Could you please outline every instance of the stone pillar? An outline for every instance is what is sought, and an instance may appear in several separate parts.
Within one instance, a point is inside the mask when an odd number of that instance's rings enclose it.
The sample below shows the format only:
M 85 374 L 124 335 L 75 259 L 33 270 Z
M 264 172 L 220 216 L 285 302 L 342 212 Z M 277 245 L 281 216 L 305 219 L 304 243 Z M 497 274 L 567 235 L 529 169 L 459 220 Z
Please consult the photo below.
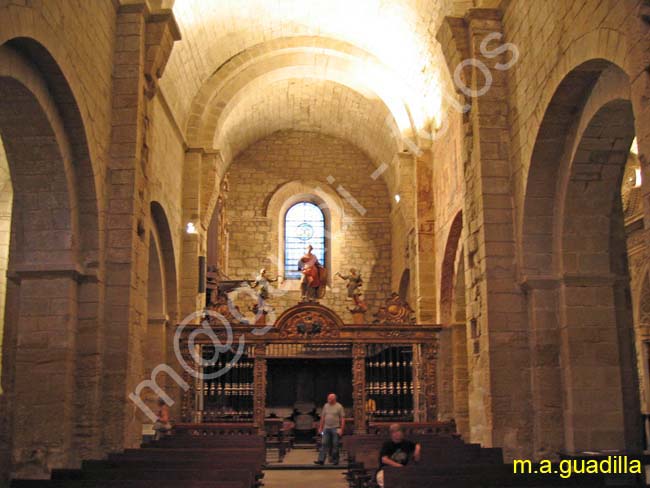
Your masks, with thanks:
M 468 373 L 468 359 L 467 352 L 466 323 L 453 323 L 450 328 L 451 332 L 452 366 L 453 383 L 452 388 L 453 393 L 452 397 L 453 413 L 458 433 L 468 440 L 469 436 L 469 414 L 468 391 L 469 378 Z M 439 349 L 442 351 L 442 345 Z
M 365 371 L 366 349 L 365 344 L 353 344 L 352 349 L 352 364 L 353 398 L 354 433 L 363 434 L 367 432 L 366 403 L 366 384 Z
M 393 230 L 392 249 L 392 280 L 391 287 L 393 291 L 400 291 L 400 281 L 403 271 L 408 268 L 410 273 L 409 293 L 412 301 L 417 295 L 417 282 L 415 270 L 415 230 L 413 226 L 416 221 L 415 214 L 415 159 L 413 155 L 406 153 L 399 153 L 396 157 L 394 164 L 398 166 L 398 181 L 396 185 L 396 191 L 400 196 L 400 201 L 393 206 L 391 213 L 391 222 Z M 411 302 L 411 307 L 417 304 Z
M 108 206 L 106 232 L 106 335 L 104 351 L 103 420 L 104 429 L 103 446 L 112 452 L 139 445 L 142 432 L 141 423 L 144 416 L 134 415 L 135 407 L 127 398 L 145 378 L 144 371 L 143 333 L 146 329 L 147 306 L 146 302 L 148 265 L 149 235 L 147 222 L 149 221 L 148 143 L 151 136 L 148 129 L 151 122 L 150 101 L 157 88 L 157 80 L 162 75 L 174 41 L 180 38 L 172 13 L 151 14 L 145 1 L 133 1 L 118 7 L 113 75 L 112 122 L 110 157 L 108 168 Z
M 75 375 L 78 275 L 74 269 L 51 270 L 24 272 L 13 270 L 13 280 L 19 284 L 19 300 L 17 316 L 13 404 L 22 406 L 13 410 L 12 441 L 12 453 L 15 475 L 24 478 L 49 478 L 49 470 L 58 467 L 68 467 L 77 460 L 74 442 L 75 410 Z
M 625 307 L 617 303 L 618 284 L 613 277 L 601 276 L 585 277 L 565 277 L 559 289 L 560 313 L 560 360 L 564 390 L 564 446 L 567 451 L 609 449 L 624 449 L 629 445 L 626 441 L 625 376 L 632 374 L 623 367 L 627 362 L 620 357 L 627 354 L 629 363 L 635 357 L 621 340 L 616 309 Z M 640 427 L 636 432 L 638 445 Z M 628 331 L 632 324 L 626 324 Z
M 424 404 L 425 408 L 423 421 L 430 422 L 437 420 L 437 384 L 436 371 L 437 353 L 438 343 L 428 343 L 421 346 L 421 353 L 422 381 L 421 392 L 424 397 Z
M 416 158 L 415 163 L 416 204 L 415 206 L 417 223 L 416 232 L 416 258 L 415 274 L 417 286 L 417 294 L 415 304 L 411 304 L 415 307 L 418 323 L 436 323 L 436 284 L 435 271 L 436 265 L 435 261 L 434 210 L 434 201 L 432 185 L 433 181 L 431 151 L 427 150 Z
M 480 46 L 489 34 L 503 33 L 500 10 L 475 8 L 469 10 L 464 19 L 447 19 L 438 34 L 452 74 L 463 59 L 472 59 L 474 63 L 462 71 L 461 81 L 465 84 L 464 91 L 472 90 L 472 97 L 465 93 L 471 103 L 465 143 L 469 156 L 464 165 L 466 190 L 463 214 L 467 259 L 468 320 L 472 323 L 478 349 L 474 355 L 469 391 L 471 430 L 471 441 L 485 445 L 503 447 L 506 459 L 531 456 L 533 443 L 530 426 L 530 350 L 523 294 L 517 284 L 515 249 L 513 200 L 510 185 L 508 103 L 507 73 L 495 66 L 509 61 L 510 52 L 494 53 L 499 41 L 492 40 L 485 49 Z M 489 70 L 491 82 L 487 88 L 485 70 Z
M 190 314 L 203 309 L 205 305 L 205 295 L 199 293 L 199 258 L 206 246 L 205 239 L 206 230 L 201 226 L 201 170 L 203 163 L 204 151 L 198 147 L 187 150 L 184 164 L 183 187 L 183 224 L 186 225 L 190 223 L 194 225 L 196 230 L 194 234 L 186 232 L 183 235 L 183 251 L 181 259 L 181 317 L 185 317 Z
M 149 315 L 148 320 L 145 339 L 146 343 L 144 363 L 144 377 L 149 379 L 154 368 L 161 364 L 166 364 L 167 350 L 167 331 L 168 317 L 164 315 L 153 316 Z M 146 398 L 146 402 L 153 412 L 157 410 L 156 404 L 157 398 L 153 391 L 146 390 L 141 394 Z M 158 379 L 158 383 L 166 392 L 166 377 L 161 375 Z
M 454 371 L 453 356 L 452 331 L 451 327 L 444 327 L 439 333 L 439 342 L 440 348 L 437 360 L 437 385 L 438 407 L 438 415 L 441 420 L 446 420 L 453 418 L 454 408 Z
M 147 216 L 146 185 L 142 162 L 144 131 L 144 63 L 147 7 L 144 3 L 121 6 L 118 12 L 113 76 L 114 80 L 112 134 L 109 166 L 107 242 L 106 263 L 107 282 L 106 293 L 106 339 L 104 355 L 104 443 L 109 450 L 117 451 L 127 446 L 136 446 L 142 429 L 134 419 L 127 398 L 128 390 L 133 391 L 138 380 L 144 378 L 142 364 L 138 364 L 138 351 L 133 350 L 141 342 L 140 331 L 145 330 L 146 301 L 141 290 L 146 290 L 146 268 L 143 275 L 138 268 L 138 262 L 147 262 L 148 250 L 144 228 Z
M 549 278 L 545 279 L 529 279 L 522 284 L 527 294 L 530 335 L 529 339 L 531 363 L 531 389 L 532 393 L 531 416 L 533 428 L 533 458 L 538 459 L 554 457 L 564 446 L 564 424 L 558 420 L 562 418 L 562 391 L 563 387 L 560 367 L 559 352 L 561 347 L 558 324 L 558 280 Z
M 254 406 L 253 421 L 260 434 L 264 434 L 264 427 L 266 404 L 267 371 L 266 348 L 266 344 L 258 344 L 254 346 L 254 389 Z

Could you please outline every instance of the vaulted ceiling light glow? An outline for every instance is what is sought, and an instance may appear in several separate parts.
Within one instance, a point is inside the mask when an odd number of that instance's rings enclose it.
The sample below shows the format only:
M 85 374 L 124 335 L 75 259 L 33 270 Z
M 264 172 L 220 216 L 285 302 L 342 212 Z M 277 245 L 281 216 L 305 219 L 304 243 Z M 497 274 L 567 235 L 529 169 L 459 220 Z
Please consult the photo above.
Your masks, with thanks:
M 333 49 L 340 51 L 343 42 L 354 45 L 367 54 L 355 54 L 355 66 L 350 66 L 348 75 L 378 94 L 389 106 L 400 130 L 413 129 L 427 129 L 432 122 L 437 127 L 442 116 L 442 95 L 438 54 L 432 47 L 430 28 L 439 20 L 435 18 L 439 13 L 433 2 L 409 0 L 397 0 L 390 2 L 383 0 L 327 0 L 189 0 L 175 0 L 174 11 L 184 38 L 173 51 L 166 78 L 186 81 L 188 73 L 183 76 L 174 76 L 173 71 L 195 70 L 194 79 L 182 87 L 168 87 L 173 91 L 184 92 L 188 86 L 198 86 L 232 57 L 266 43 L 303 36 L 330 41 Z M 330 63 L 313 62 L 325 70 L 330 70 Z M 172 83 L 164 79 L 163 88 Z
M 394 197 L 395 201 L 398 203 L 400 202 L 401 198 L 399 194 L 396 194 Z
M 197 234 L 198 232 L 193 222 L 188 222 L 186 226 L 186 233 L 189 234 Z
M 630 152 L 636 155 L 638 155 L 638 145 L 637 138 L 635 137 L 632 142 L 630 149 Z
M 635 168 L 635 181 L 634 188 L 638 188 L 641 187 L 642 183 L 642 175 L 641 168 Z

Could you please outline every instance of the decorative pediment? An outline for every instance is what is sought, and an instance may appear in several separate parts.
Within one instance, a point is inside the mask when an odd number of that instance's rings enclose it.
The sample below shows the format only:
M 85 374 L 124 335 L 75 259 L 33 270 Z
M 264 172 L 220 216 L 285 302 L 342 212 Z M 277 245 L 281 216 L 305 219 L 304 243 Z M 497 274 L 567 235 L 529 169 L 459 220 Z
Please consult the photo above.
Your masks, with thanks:
M 396 293 L 392 293 L 385 303 L 374 316 L 375 317 L 374 324 L 395 325 L 411 325 L 415 324 L 415 313 L 411 308 L 407 302 Z
M 324 306 L 317 303 L 301 303 L 286 310 L 276 321 L 274 327 L 278 332 L 280 338 L 306 339 L 333 338 L 339 337 L 343 323 L 339 316 L 332 310 Z

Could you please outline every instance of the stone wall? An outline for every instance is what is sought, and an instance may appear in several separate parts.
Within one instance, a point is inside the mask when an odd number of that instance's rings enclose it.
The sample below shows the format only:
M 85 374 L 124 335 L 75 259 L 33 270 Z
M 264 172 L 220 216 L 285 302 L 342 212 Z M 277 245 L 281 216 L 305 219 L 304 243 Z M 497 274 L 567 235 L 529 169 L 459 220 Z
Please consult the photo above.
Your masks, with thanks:
M 345 141 L 310 132 L 280 131 L 258 142 L 240 154 L 233 163 L 229 172 L 230 189 L 228 203 L 228 216 L 230 226 L 228 275 L 233 279 L 254 279 L 260 268 L 267 268 L 271 276 L 275 277 L 278 267 L 278 223 L 283 216 L 266 214 L 269 201 L 280 187 L 294 181 L 309 182 L 303 191 L 326 192 L 335 201 L 341 202 L 341 214 L 341 228 L 338 235 L 333 235 L 330 261 L 335 267 L 330 270 L 330 285 L 323 303 L 332 308 L 346 320 L 352 320 L 346 309 L 349 305 L 343 280 L 333 276 L 337 270 L 345 274 L 350 267 L 360 268 L 364 281 L 365 298 L 370 308 L 367 318 L 378 308 L 379 304 L 390 293 L 391 273 L 391 230 L 387 189 L 382 180 L 370 178 L 375 168 L 363 153 Z M 299 296 L 296 280 L 287 280 L 279 289 L 281 293 L 269 301 L 278 312 L 298 302 Z M 363 215 L 337 193 L 338 185 L 342 185 L 367 212 Z M 242 302 L 242 311 L 248 307 Z
M 178 269 L 180 261 L 180 252 L 184 230 L 184 224 L 182 220 L 182 193 L 183 187 L 178 183 L 182 181 L 183 175 L 184 143 L 182 136 L 176 128 L 174 120 L 164 108 L 159 96 L 153 100 L 152 143 L 150 159 L 152 168 L 149 176 L 151 196 L 149 200 L 159 202 L 164 210 L 169 226 L 173 241 L 175 264 Z
M 584 276 L 580 284 L 565 282 L 565 273 L 597 274 L 599 263 L 610 263 L 605 254 L 617 261 L 620 248 L 601 245 L 603 238 L 590 240 L 581 231 L 581 243 L 568 241 L 571 229 L 590 217 L 586 204 L 577 205 L 569 198 L 585 198 L 575 185 L 557 184 L 571 175 L 574 153 L 587 123 L 601 105 L 617 97 L 632 102 L 640 151 L 647 150 L 648 118 L 647 94 L 650 81 L 647 73 L 648 57 L 637 46 L 647 44 L 648 26 L 642 19 L 643 2 L 627 1 L 515 2 L 484 2 L 504 10 L 471 9 L 461 18 L 448 20 L 438 33 L 451 73 L 461 60 L 474 56 L 491 69 L 492 86 L 484 95 L 472 99 L 468 125 L 456 123 L 453 132 L 463 137 L 463 152 L 469 155 L 456 162 L 445 156 L 448 165 L 462 164 L 466 189 L 463 205 L 468 320 L 473 320 L 472 341 L 478 348 L 470 361 L 470 424 L 472 441 L 503 446 L 506 457 L 529 455 L 540 458 L 561 448 L 624 444 L 623 437 L 636 428 L 624 417 L 634 418 L 633 393 L 634 374 L 625 359 L 613 369 L 624 396 L 608 394 L 610 405 L 603 405 L 617 420 L 606 426 L 584 423 L 581 416 L 590 408 L 579 390 L 590 381 L 575 371 L 592 370 L 596 365 L 577 349 L 564 350 L 562 343 L 590 341 L 590 333 L 580 335 L 580 326 L 603 327 L 602 338 L 593 348 L 619 349 L 621 359 L 629 357 L 628 307 L 616 302 L 624 291 L 616 285 L 603 285 Z M 519 55 L 517 62 L 503 73 L 479 52 L 481 38 L 492 32 L 503 33 L 502 41 L 513 43 Z M 601 141 L 586 137 L 591 151 L 609 151 L 612 166 L 630 133 L 617 136 L 610 124 Z M 576 254 L 561 254 L 563 245 L 579 249 L 581 262 L 594 262 L 578 270 L 570 264 Z M 481 87 L 485 79 L 476 68 L 460 76 L 471 86 Z M 615 184 L 599 193 L 616 202 Z M 630 120 L 621 109 L 620 127 L 625 133 Z M 616 219 L 616 208 L 598 212 L 601 217 Z M 609 330 L 597 319 L 610 313 Z M 625 75 L 613 73 L 602 76 L 608 67 L 614 66 Z M 578 153 L 576 167 L 585 163 L 583 153 Z M 610 168 L 613 180 L 622 166 Z M 434 186 L 447 183 L 437 174 Z M 446 141 L 438 141 L 433 146 L 445 148 Z M 547 127 L 543 127 L 544 116 L 550 113 Z M 610 340 L 617 326 L 618 340 Z M 628 77 L 623 91 L 620 79 Z M 558 88 L 562 89 L 558 98 L 552 99 Z M 532 176 L 530 169 L 537 163 L 536 173 Z M 608 385 L 602 384 L 599 391 L 607 391 Z M 554 421 L 562 414 L 565 423 Z M 588 97 L 592 106 L 583 107 Z M 549 169 L 561 165 L 555 174 Z M 560 394 L 564 384 L 564 405 Z M 510 52 L 501 62 L 510 60 Z

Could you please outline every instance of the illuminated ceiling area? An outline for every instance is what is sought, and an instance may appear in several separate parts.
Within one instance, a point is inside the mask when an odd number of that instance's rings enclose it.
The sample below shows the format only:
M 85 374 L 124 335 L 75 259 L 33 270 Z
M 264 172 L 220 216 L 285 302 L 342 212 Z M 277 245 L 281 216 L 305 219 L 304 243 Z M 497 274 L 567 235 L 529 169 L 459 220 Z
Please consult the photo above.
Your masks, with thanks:
M 213 147 L 221 151 L 226 165 L 251 144 L 277 130 L 291 129 L 316 131 L 346 139 L 360 148 L 378 165 L 391 163 L 396 152 L 404 148 L 400 135 L 411 136 L 417 131 L 429 131 L 441 122 L 443 106 L 441 90 L 441 58 L 434 34 L 443 11 L 452 0 L 175 0 L 173 8 L 183 39 L 176 44 L 161 83 L 167 101 L 192 146 Z

